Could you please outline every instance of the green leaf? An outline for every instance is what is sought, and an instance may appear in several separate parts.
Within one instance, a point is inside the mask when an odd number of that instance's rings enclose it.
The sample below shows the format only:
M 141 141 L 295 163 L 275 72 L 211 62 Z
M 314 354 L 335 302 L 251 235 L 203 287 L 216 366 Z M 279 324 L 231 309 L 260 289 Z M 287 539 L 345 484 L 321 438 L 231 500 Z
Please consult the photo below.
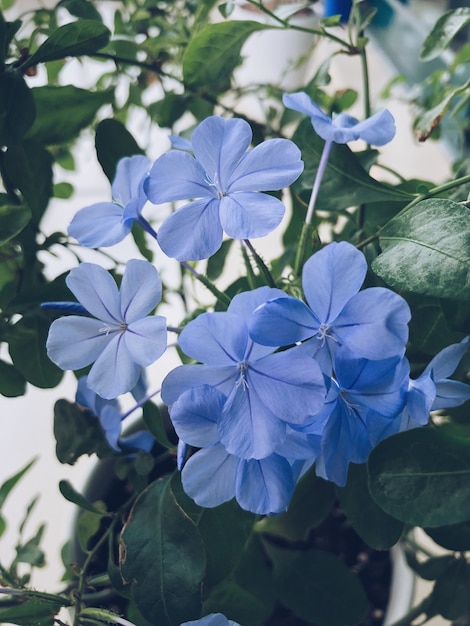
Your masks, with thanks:
M 370 492 L 379 507 L 392 516 L 409 524 L 427 527 L 435 527 L 459 523 L 470 519 L 470 442 L 451 437 L 438 430 L 430 428 L 420 428 L 393 436 L 381 442 L 372 452 L 368 461 L 369 483 Z
M 92 3 L 87 0 L 62 0 L 58 3 L 57 7 L 64 7 L 72 16 L 77 17 L 83 19 L 87 19 L 96 20 L 102 22 L 102 18 L 99 12 Z
M 449 108 L 454 97 L 461 94 L 467 95 L 470 87 L 470 80 L 467 80 L 463 85 L 449 89 L 444 98 L 435 106 L 430 109 L 427 109 L 424 114 L 419 116 L 415 128 L 415 135 L 420 142 L 426 141 L 439 124 Z
M 0 246 L 3 245 L 18 234 L 27 225 L 31 218 L 31 211 L 27 207 L 19 205 L 8 205 L 0 204 Z
M 198 530 L 195 525 L 179 506 L 171 489 L 171 475 L 153 482 L 146 490 L 141 493 L 132 510 L 121 536 L 121 571 L 124 579 L 132 584 L 132 595 L 137 607 L 145 619 L 160 626 L 174 626 L 191 619 L 200 614 L 201 602 L 201 583 L 204 576 L 206 562 L 204 546 Z
M 57 386 L 63 376 L 63 371 L 48 359 L 46 348 L 46 341 L 49 329 L 49 323 L 45 318 L 37 316 L 35 317 L 23 317 L 18 323 L 13 326 L 9 336 L 9 352 L 14 365 L 27 381 L 40 388 L 51 388 Z
M 85 510 L 81 513 L 78 519 L 76 531 L 79 544 L 83 552 L 86 553 L 90 548 L 90 542 L 100 529 L 101 527 L 102 518 L 106 515 L 106 505 L 102 502 L 96 502 L 98 514 L 96 511 Z M 97 506 L 100 506 L 102 510 L 100 512 Z
M 36 224 L 39 222 L 53 193 L 52 180 L 52 156 L 42 145 L 32 140 L 26 140 L 22 143 L 10 146 L 5 155 L 4 160 L 5 169 L 9 179 L 14 186 L 21 191 L 26 203 L 31 210 L 33 219 Z
M 8 146 L 20 142 L 27 131 L 33 124 L 35 116 L 35 108 L 33 96 L 24 79 L 21 73 L 17 71 L 4 71 L 0 73 L 0 146 Z
M 117 163 L 123 157 L 143 154 L 143 150 L 138 145 L 133 137 L 120 121 L 113 119 L 107 119 L 100 122 L 96 129 L 95 144 L 98 160 L 105 174 L 111 183 L 114 179 Z
M 297 617 L 320 626 L 353 626 L 360 623 L 365 616 L 368 605 L 366 594 L 358 578 L 337 558 L 330 553 L 319 551 L 295 551 L 282 549 L 269 545 L 267 549 L 274 563 L 274 574 L 276 587 L 282 604 L 293 611 Z
M 416 556 L 416 554 L 412 548 L 409 548 L 405 554 L 407 563 L 419 577 L 428 580 L 435 580 L 445 572 L 449 565 L 454 559 L 453 555 L 448 554 L 436 557 L 431 557 L 424 561 L 420 561 Z
M 22 545 L 17 545 L 16 550 L 17 554 L 15 558 L 15 563 L 26 563 L 34 567 L 43 567 L 46 563 L 44 551 L 39 546 L 46 525 L 41 525 L 38 530 L 35 536 Z
M 21 71 L 38 64 L 60 59 L 71 56 L 74 57 L 85 55 L 91 55 L 105 46 L 109 42 L 110 33 L 108 29 L 101 23 L 95 20 L 90 20 L 82 19 L 76 22 L 70 23 L 60 27 L 38 48 L 34 54 L 21 65 Z
M 0 509 L 2 508 L 8 496 L 19 481 L 29 470 L 33 465 L 37 459 L 34 459 L 25 466 L 15 474 L 6 480 L 4 482 L 0 487 Z
M 354 529 L 367 544 L 377 550 L 386 550 L 393 546 L 398 540 L 403 532 L 404 524 L 386 513 L 376 504 L 369 493 L 367 469 L 365 464 L 361 465 L 350 464 L 347 483 L 344 488 L 337 488 L 337 494 L 342 508 Z
M 36 110 L 36 118 L 34 124 L 27 134 L 27 138 L 31 138 L 45 145 L 63 144 L 76 138 L 82 129 L 89 127 L 101 106 L 113 102 L 113 90 L 98 92 L 77 88 L 71 85 L 65 86 L 45 86 L 32 88 Z
M 175 449 L 176 445 L 170 438 L 171 435 L 175 436 L 171 422 L 169 418 L 168 411 L 165 406 L 160 408 L 152 402 L 148 401 L 143 406 L 142 418 L 148 430 L 160 445 L 168 449 Z
M 75 490 L 69 481 L 65 480 L 61 480 L 59 483 L 59 489 L 64 498 L 70 502 L 75 504 L 81 508 L 90 512 L 101 516 L 103 513 L 103 509 L 96 506 L 87 500 L 82 494 Z
M 223 271 L 226 259 L 229 252 L 231 248 L 233 241 L 232 239 L 226 239 L 222 244 L 215 254 L 208 258 L 206 273 L 207 278 L 211 281 L 215 281 L 219 277 Z
M 156 123 L 161 127 L 171 128 L 173 125 L 187 110 L 188 96 L 184 94 L 178 94 L 173 92 L 169 92 L 165 94 L 164 98 L 152 104 L 147 108 L 147 112 Z
M 447 49 L 455 35 L 465 26 L 470 22 L 470 7 L 461 7 L 444 13 L 436 22 L 432 30 L 423 43 L 419 57 L 421 61 L 429 61 L 441 55 L 443 51 Z
M 468 592 L 470 584 L 470 567 L 463 557 L 458 559 L 454 559 L 451 563 L 436 581 L 432 593 L 432 606 L 445 618 L 449 620 L 457 620 L 470 609 L 470 600 Z
M 56 441 L 56 453 L 58 460 L 62 463 L 73 465 L 80 456 L 84 454 L 90 455 L 95 453 L 99 456 L 108 456 L 112 451 L 106 440 L 98 418 L 89 411 L 80 408 L 77 404 L 61 399 L 56 402 L 54 408 L 54 434 Z
M 30 626 L 34 623 L 34 626 L 54 626 L 55 621 L 54 617 L 64 605 L 68 605 L 65 599 L 61 604 L 58 600 L 52 601 L 48 601 L 43 599 L 31 598 L 16 605 L 5 608 L 0 608 L 0 622 L 14 624 L 22 626 Z
M 262 23 L 250 21 L 227 21 L 219 23 L 210 24 L 198 31 L 190 41 L 185 51 L 182 64 L 184 81 L 191 89 L 210 89 L 212 94 L 225 91 L 230 85 L 230 77 L 232 72 L 241 62 L 240 52 L 243 45 L 250 35 L 257 31 L 272 27 Z
M 401 289 L 425 295 L 461 300 L 470 300 L 470 275 L 468 271 L 470 260 L 470 212 L 467 207 L 446 199 L 427 199 L 415 205 L 386 224 L 381 231 L 380 238 L 382 253 L 372 262 L 372 269 L 387 283 L 396 289 Z
M 20 372 L 12 365 L 0 359 L 0 394 L 6 397 L 16 397 L 24 395 L 26 392 L 26 381 Z
M 316 205 L 317 210 L 338 211 L 353 206 L 372 202 L 391 201 L 405 203 L 410 200 L 413 196 L 407 192 L 375 180 L 364 170 L 359 160 L 347 145 L 334 144 L 332 148 L 320 189 Z M 292 186 L 293 190 L 302 196 L 307 204 L 309 199 L 325 142 L 313 130 L 310 120 L 306 119 L 299 125 L 292 138 L 301 151 L 305 167 L 302 175 Z
M 209 596 L 203 606 L 203 613 L 206 615 L 213 613 L 221 613 L 230 617 L 230 619 L 244 626 L 263 626 L 269 617 L 270 611 L 272 607 L 267 606 L 248 589 L 242 587 L 232 580 L 224 580 L 212 590 Z
M 332 484 L 316 476 L 312 469 L 302 477 L 297 485 L 287 511 L 277 516 L 265 517 L 255 526 L 258 532 L 266 532 L 270 534 L 280 536 L 292 541 L 305 540 L 309 534 L 310 530 L 322 522 L 330 510 L 335 497 L 335 493 Z M 305 506 L 306 501 L 309 505 Z
M 424 528 L 425 532 L 438 544 L 448 550 L 457 551 L 466 551 L 470 550 L 470 521 L 466 521 L 459 524 L 438 527 L 436 528 Z

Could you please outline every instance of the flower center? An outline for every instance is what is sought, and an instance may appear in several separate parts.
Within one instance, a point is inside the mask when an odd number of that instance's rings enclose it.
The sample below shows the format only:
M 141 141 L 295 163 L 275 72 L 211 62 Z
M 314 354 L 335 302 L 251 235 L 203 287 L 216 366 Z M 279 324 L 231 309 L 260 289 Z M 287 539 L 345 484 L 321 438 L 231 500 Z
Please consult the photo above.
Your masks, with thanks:
M 249 366 L 247 361 L 242 361 L 237 363 L 237 370 L 239 374 L 236 383 L 235 383 L 237 387 L 241 385 L 246 391 L 249 387 L 246 378 L 246 374 L 248 370 Z
M 227 195 L 227 192 L 221 189 L 219 183 L 218 173 L 216 172 L 215 172 L 212 178 L 206 173 L 206 181 L 208 185 L 208 186 L 213 187 L 216 189 L 217 193 L 217 197 L 220 201 L 223 197 Z

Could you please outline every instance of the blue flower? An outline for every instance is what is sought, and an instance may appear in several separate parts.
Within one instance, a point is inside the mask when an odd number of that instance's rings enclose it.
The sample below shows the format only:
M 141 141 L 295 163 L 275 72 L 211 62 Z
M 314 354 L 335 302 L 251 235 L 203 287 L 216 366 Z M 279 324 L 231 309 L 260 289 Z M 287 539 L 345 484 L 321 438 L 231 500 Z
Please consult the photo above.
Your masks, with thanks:
M 110 399 L 132 390 L 137 384 L 143 368 L 151 364 L 162 355 L 166 347 L 166 319 L 161 316 L 147 316 L 161 300 L 162 291 L 161 282 L 157 271 L 148 261 L 132 260 L 127 263 L 119 290 L 110 274 L 98 265 L 85 263 L 72 270 L 66 280 L 67 286 L 93 318 L 73 315 L 55 320 L 51 326 L 46 346 L 50 359 L 62 369 L 77 370 L 94 363 L 88 377 L 88 386 L 101 396 Z
M 153 165 L 145 185 L 148 197 L 154 204 L 189 199 L 196 199 L 179 209 L 164 221 L 158 233 L 158 241 L 165 254 L 181 261 L 204 259 L 214 254 L 221 245 L 224 232 L 234 239 L 246 239 L 265 236 L 278 226 L 286 210 L 281 201 L 271 195 L 258 192 L 279 190 L 289 185 L 298 178 L 303 169 L 298 148 L 288 139 L 271 139 L 248 151 L 252 138 L 252 132 L 248 123 L 240 119 L 225 119 L 215 116 L 202 121 L 194 131 L 191 142 L 194 157 L 185 151 L 173 150 L 161 156 Z
M 238 623 L 228 619 L 221 613 L 214 613 L 204 616 L 203 618 L 196 620 L 183 623 L 181 626 L 240 626 Z
M 342 144 L 361 139 L 372 145 L 381 146 L 391 141 L 395 134 L 396 130 L 393 116 L 388 110 L 384 109 L 361 122 L 349 114 L 341 113 L 330 118 L 312 101 L 308 95 L 302 92 L 291 94 L 285 94 L 282 101 L 286 107 L 300 112 L 310 117 L 315 132 L 326 141 Z
M 224 397 L 217 416 L 217 442 L 221 443 L 229 454 L 246 459 L 262 459 L 272 454 L 285 441 L 289 424 L 302 424 L 313 414 L 318 412 L 323 405 L 325 391 L 323 377 L 317 363 L 301 349 L 295 348 L 274 354 L 275 348 L 258 345 L 249 337 L 248 326 L 253 310 L 268 299 L 284 293 L 279 290 L 263 287 L 253 291 L 240 294 L 233 299 L 227 312 L 206 313 L 199 316 L 184 328 L 179 339 L 179 345 L 186 354 L 202 364 L 180 366 L 168 374 L 162 385 L 162 398 L 169 407 L 171 417 L 174 403 L 179 399 L 188 413 L 193 411 L 193 398 L 181 394 L 195 387 L 200 387 L 199 403 L 212 405 L 211 388 L 215 388 Z M 200 445 L 186 432 L 182 437 L 186 443 Z
M 288 345 L 311 338 L 311 351 L 328 375 L 331 370 L 331 365 L 334 354 L 345 346 L 357 357 L 378 360 L 403 354 L 408 336 L 409 307 L 403 298 L 386 288 L 374 287 L 359 291 L 367 273 L 367 263 L 363 254 L 347 242 L 333 242 L 314 255 L 304 264 L 302 284 L 307 304 L 296 298 L 288 297 L 277 298 L 267 302 L 255 311 L 250 328 L 251 337 L 257 342 L 264 345 Z
M 136 220 L 152 235 L 157 236 L 146 220 L 142 217 L 141 213 L 147 199 L 143 189 L 143 185 L 150 167 L 150 162 L 145 156 L 137 155 L 130 157 L 125 157 L 118 162 L 115 177 L 112 184 L 112 202 L 102 202 L 80 209 L 69 224 L 68 233 L 78 241 L 82 246 L 93 248 L 111 246 L 121 241 L 130 233 L 133 224 Z
M 470 385 L 459 381 L 449 379 L 467 351 L 470 343 L 470 337 L 466 337 L 459 343 L 448 346 L 439 352 L 430 362 L 423 372 L 416 380 L 410 378 L 408 390 L 407 404 L 402 417 L 402 424 L 400 430 L 407 430 L 411 428 L 427 424 L 430 411 L 455 407 L 460 405 L 470 399 Z
M 356 358 L 346 350 L 337 354 L 334 365 L 335 377 L 330 379 L 329 388 L 324 408 L 317 417 L 317 422 L 324 423 L 324 427 L 321 446 L 322 453 L 316 464 L 316 473 L 342 487 L 346 482 L 349 463 L 364 463 L 372 449 L 384 438 L 396 433 L 400 427 L 401 415 L 405 402 L 408 381 L 409 365 L 407 359 L 398 357 L 377 361 Z

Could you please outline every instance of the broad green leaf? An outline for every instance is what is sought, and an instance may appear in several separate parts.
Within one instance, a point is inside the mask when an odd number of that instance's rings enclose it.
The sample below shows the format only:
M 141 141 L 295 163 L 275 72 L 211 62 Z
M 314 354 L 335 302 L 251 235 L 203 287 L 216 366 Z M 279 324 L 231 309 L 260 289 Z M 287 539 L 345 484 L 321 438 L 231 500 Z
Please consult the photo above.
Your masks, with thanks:
M 22 71 L 39 63 L 43 63 L 60 59 L 71 56 L 74 57 L 85 55 L 91 55 L 105 46 L 109 42 L 110 33 L 108 29 L 101 23 L 95 20 L 91 20 L 81 19 L 81 20 L 61 26 L 37 49 L 33 55 L 26 60 L 21 66 Z
M 91 541 L 101 528 L 102 519 L 106 514 L 106 505 L 102 502 L 96 502 L 96 507 L 100 506 L 102 510 L 99 514 L 95 511 L 86 510 L 81 513 L 78 519 L 76 530 L 78 541 L 81 549 L 85 554 L 92 546 Z
M 20 372 L 12 365 L 0 359 L 0 394 L 6 397 L 16 397 L 24 395 L 26 391 L 26 381 Z
M 0 205 L 0 247 L 17 235 L 27 224 L 31 218 L 31 211 L 26 207 L 19 205 Z
M 214 281 L 220 276 L 223 271 L 226 259 L 229 252 L 233 243 L 233 239 L 226 239 L 222 244 L 218 251 L 214 254 L 208 259 L 207 264 L 206 275 L 209 280 Z
M 10 146 L 5 154 L 4 163 L 7 174 L 12 184 L 20 190 L 26 203 L 31 210 L 34 223 L 38 224 L 45 210 L 52 195 L 52 156 L 42 145 L 32 140 L 26 140 L 22 143 Z
M 0 623 L 8 623 L 23 626 L 52 626 L 55 624 L 54 616 L 58 613 L 62 606 L 68 605 L 65 598 L 63 604 L 57 600 L 50 601 L 34 598 L 27 599 L 25 602 L 23 598 L 19 604 L 5 608 L 0 608 Z
M 436 580 L 448 568 L 449 564 L 453 562 L 455 556 L 448 554 L 429 558 L 424 561 L 418 559 L 414 550 L 411 547 L 405 551 L 406 563 L 418 574 L 418 576 L 426 580 Z
M 421 142 L 426 141 L 434 130 L 440 124 L 450 105 L 454 97 L 461 94 L 467 95 L 470 87 L 470 80 L 460 86 L 449 89 L 442 101 L 435 106 L 427 110 L 424 114 L 419 117 L 415 126 L 415 132 L 417 139 Z
M 107 119 L 100 122 L 96 128 L 95 145 L 98 160 L 105 174 L 110 182 L 113 181 L 118 161 L 123 157 L 143 154 L 143 150 L 138 145 L 133 137 L 121 122 L 114 119 Z
M 470 520 L 459 524 L 434 528 L 424 528 L 425 532 L 438 544 L 448 550 L 457 551 L 466 551 L 470 550 Z
M 64 498 L 69 501 L 75 504 L 81 508 L 88 511 L 93 514 L 101 516 L 103 513 L 102 507 L 97 507 L 86 498 L 82 494 L 75 490 L 68 480 L 61 480 L 59 483 L 59 489 Z
M 45 525 L 41 525 L 38 530 L 35 536 L 26 542 L 16 546 L 16 550 L 17 554 L 15 558 L 15 563 L 26 563 L 34 567 L 43 567 L 46 563 L 44 551 L 40 547 L 40 543 L 45 529 Z
M 258 532 L 266 532 L 270 534 L 280 536 L 293 541 L 305 540 L 309 534 L 310 530 L 322 522 L 329 512 L 335 497 L 335 493 L 332 484 L 315 476 L 314 471 L 308 471 L 301 479 L 297 485 L 287 511 L 279 515 L 270 517 L 265 517 L 255 526 Z
M 170 436 L 174 436 L 173 428 L 166 407 L 161 407 L 162 410 L 152 402 L 148 401 L 143 406 L 142 418 L 147 428 L 157 442 L 165 448 L 172 449 L 176 448 L 176 443 L 170 440 Z
M 371 177 L 362 167 L 359 160 L 347 145 L 334 144 L 331 153 L 321 185 L 316 205 L 317 210 L 338 211 L 353 206 L 372 202 L 389 201 L 405 204 L 414 197 L 407 192 L 378 181 Z M 305 202 L 308 203 L 315 176 L 317 171 L 325 142 L 313 130 L 310 121 L 306 119 L 299 125 L 292 138 L 301 151 L 305 165 L 303 174 L 292 186 L 295 192 L 301 195 Z
M 61 399 L 56 402 L 54 408 L 54 434 L 56 441 L 56 453 L 58 460 L 62 463 L 73 465 L 80 456 L 84 454 L 90 455 L 95 453 L 99 456 L 107 456 L 112 452 L 106 440 L 98 419 L 88 411 L 80 408 L 77 404 Z
M 14 365 L 29 383 L 41 388 L 51 388 L 56 386 L 63 377 L 63 373 L 47 356 L 45 345 L 49 329 L 49 321 L 39 316 L 34 317 L 23 317 L 18 323 L 13 326 L 9 336 L 9 352 Z
M 429 61 L 441 55 L 443 51 L 447 49 L 454 36 L 465 26 L 470 23 L 470 7 L 459 7 L 443 14 L 436 22 L 432 30 L 423 43 L 420 55 L 420 61 Z
M 358 578 L 336 557 L 330 553 L 319 551 L 295 551 L 279 548 L 269 545 L 267 549 L 274 563 L 274 575 L 276 587 L 282 604 L 293 611 L 300 618 L 320 626 L 339 626 L 360 624 L 366 614 L 368 603 L 365 592 Z
M 19 481 L 29 470 L 35 462 L 35 458 L 24 467 L 15 474 L 6 480 L 0 487 L 0 509 L 2 508 L 8 496 Z
M 409 524 L 427 527 L 436 527 L 459 523 L 470 519 L 470 442 L 447 436 L 437 429 L 427 428 L 419 428 L 393 436 L 381 442 L 372 452 L 368 461 L 369 485 L 370 493 L 380 508 L 392 516 Z
M 244 626 L 264 626 L 270 614 L 272 607 L 263 603 L 250 589 L 243 588 L 233 580 L 228 579 L 223 581 L 211 591 L 209 596 L 203 605 L 203 612 L 205 615 L 213 613 L 220 613 L 230 616 L 230 619 Z
M 96 20 L 102 22 L 102 16 L 92 3 L 88 0 L 62 0 L 58 3 L 57 7 L 63 7 L 72 15 L 79 18 L 83 19 L 87 19 Z
M 17 71 L 0 71 L 0 146 L 7 146 L 20 142 L 27 131 L 33 124 L 35 116 L 35 108 L 33 96 L 24 79 L 21 73 Z
M 403 531 L 404 523 L 390 516 L 379 507 L 372 498 L 368 489 L 366 464 L 360 465 L 350 464 L 347 483 L 344 488 L 337 488 L 337 494 L 342 508 L 354 529 L 367 544 L 377 550 L 385 550 L 390 548 L 398 541 Z
M 227 21 L 207 25 L 194 35 L 184 53 L 182 65 L 185 84 L 194 89 L 210 89 L 212 93 L 225 91 L 230 85 L 230 77 L 232 72 L 241 62 L 240 52 L 243 45 L 250 35 L 256 32 L 270 27 L 262 23 L 251 21 Z
M 188 96 L 184 94 L 178 94 L 173 92 L 169 92 L 165 94 L 164 98 L 152 104 L 147 108 L 147 112 L 160 127 L 172 128 L 173 124 L 187 111 Z
M 455 620 L 467 613 L 470 608 L 470 599 L 468 591 L 470 586 L 470 566 L 463 557 L 458 559 L 454 559 L 446 569 L 436 581 L 432 593 L 432 599 L 433 607 L 445 618 L 449 620 Z
M 193 618 L 200 613 L 201 603 L 201 585 L 205 572 L 206 560 L 204 546 L 199 532 L 193 521 L 186 515 L 177 502 L 171 488 L 171 475 L 152 483 L 138 498 L 124 527 L 121 538 L 121 572 L 124 579 L 132 584 L 132 595 L 137 607 L 145 619 L 160 626 L 175 626 Z
M 380 234 L 380 244 L 383 252 L 372 262 L 372 269 L 387 283 L 396 289 L 410 291 L 420 294 L 460 300 L 470 300 L 470 274 L 468 270 L 470 262 L 470 211 L 467 207 L 446 199 L 427 199 L 415 205 L 386 224 Z
M 112 90 L 97 92 L 78 88 L 71 85 L 63 86 L 48 86 L 32 88 L 36 109 L 36 118 L 34 123 L 27 134 L 27 138 L 31 138 L 45 145 L 50 145 L 66 143 L 76 138 L 82 129 L 89 127 L 101 106 L 112 102 L 113 98 Z

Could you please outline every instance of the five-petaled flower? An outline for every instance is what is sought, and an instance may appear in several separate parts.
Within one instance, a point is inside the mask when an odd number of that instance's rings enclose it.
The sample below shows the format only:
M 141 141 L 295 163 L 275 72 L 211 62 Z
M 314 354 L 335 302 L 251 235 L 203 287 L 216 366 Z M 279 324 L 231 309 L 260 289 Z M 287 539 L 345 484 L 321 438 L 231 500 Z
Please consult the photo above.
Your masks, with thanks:
M 149 199 L 156 204 L 188 199 L 195 199 L 169 216 L 160 227 L 158 234 L 159 245 L 168 256 L 184 261 L 204 259 L 214 254 L 221 245 L 224 232 L 232 238 L 241 240 L 265 236 L 278 226 L 286 210 L 281 201 L 273 196 L 259 192 L 279 190 L 291 184 L 303 171 L 303 163 L 300 159 L 300 152 L 292 141 L 285 139 L 270 139 L 248 151 L 252 138 L 252 132 L 248 123 L 240 119 L 224 119 L 213 115 L 200 123 L 193 133 L 191 143 L 194 157 L 187 152 L 179 150 L 172 150 L 158 158 L 153 165 L 144 187 Z
M 50 328 L 47 344 L 48 357 L 62 369 L 78 370 L 94 363 L 88 376 L 88 386 L 102 397 L 110 399 L 132 390 L 138 382 L 142 369 L 157 360 L 166 349 L 166 319 L 161 316 L 147 316 L 161 300 L 162 286 L 157 270 L 148 261 L 130 260 L 126 266 L 119 291 L 110 274 L 97 264 L 85 263 L 71 270 L 66 280 L 67 286 L 92 317 L 72 315 L 55 320 Z

